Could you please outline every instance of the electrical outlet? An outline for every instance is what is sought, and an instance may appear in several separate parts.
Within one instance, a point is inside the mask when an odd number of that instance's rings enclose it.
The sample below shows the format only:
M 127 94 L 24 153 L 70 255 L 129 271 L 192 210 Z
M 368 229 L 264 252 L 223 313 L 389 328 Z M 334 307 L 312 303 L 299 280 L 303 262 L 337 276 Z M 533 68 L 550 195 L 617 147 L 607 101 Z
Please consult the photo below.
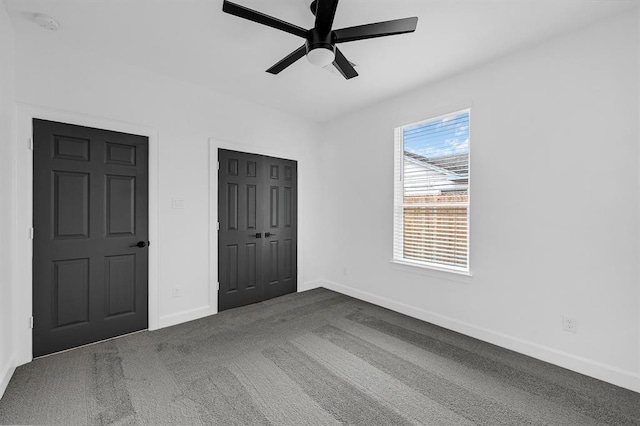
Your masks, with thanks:
M 575 318 L 571 318 L 563 315 L 562 320 L 562 326 L 563 330 L 570 332 L 577 333 L 577 321 Z
M 179 288 L 173 288 L 172 291 L 172 297 L 175 298 L 180 297 L 180 292 Z

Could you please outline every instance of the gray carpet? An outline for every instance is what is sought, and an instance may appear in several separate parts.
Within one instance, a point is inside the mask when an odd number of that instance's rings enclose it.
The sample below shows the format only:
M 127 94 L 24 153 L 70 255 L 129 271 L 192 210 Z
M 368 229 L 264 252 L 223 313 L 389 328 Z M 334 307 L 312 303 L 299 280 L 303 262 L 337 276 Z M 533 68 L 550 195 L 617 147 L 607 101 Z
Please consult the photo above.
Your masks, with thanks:
M 640 395 L 414 319 L 322 288 L 287 296 L 158 331 L 139 333 L 40 359 L 17 369 L 0 404 L 0 424 L 156 425 L 175 424 L 194 425 L 331 425 L 335 424 L 386 425 L 424 424 L 429 425 L 640 425 Z

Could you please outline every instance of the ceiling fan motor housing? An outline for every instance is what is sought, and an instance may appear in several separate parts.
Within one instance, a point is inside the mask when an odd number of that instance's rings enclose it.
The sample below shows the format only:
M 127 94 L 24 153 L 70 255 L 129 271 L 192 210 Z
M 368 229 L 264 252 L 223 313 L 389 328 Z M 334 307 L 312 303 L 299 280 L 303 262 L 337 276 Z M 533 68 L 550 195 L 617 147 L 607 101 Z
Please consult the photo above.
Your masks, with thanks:
M 306 40 L 306 47 L 307 53 L 315 49 L 322 48 L 336 52 L 335 51 L 335 45 L 332 39 L 332 34 L 331 30 L 328 34 L 321 34 L 316 28 L 312 28 L 314 29 L 309 30 Z

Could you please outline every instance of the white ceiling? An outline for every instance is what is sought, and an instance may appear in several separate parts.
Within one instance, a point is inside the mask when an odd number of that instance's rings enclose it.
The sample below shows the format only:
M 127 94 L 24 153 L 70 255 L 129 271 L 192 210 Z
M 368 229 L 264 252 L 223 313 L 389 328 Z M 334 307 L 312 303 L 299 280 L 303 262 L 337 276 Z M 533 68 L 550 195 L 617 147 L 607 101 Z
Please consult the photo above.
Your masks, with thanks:
M 637 0 L 340 0 L 333 28 L 414 16 L 419 16 L 417 31 L 411 34 L 353 42 L 339 45 L 346 57 L 355 64 L 360 76 L 348 81 L 338 75 L 313 66 L 303 59 L 276 76 L 266 73 L 266 69 L 303 44 L 303 40 L 295 36 L 223 13 L 221 0 L 3 0 L 19 37 L 46 38 L 83 52 L 99 52 L 104 57 L 196 84 L 318 121 L 324 121 L 483 63 L 556 35 L 628 10 L 638 5 Z M 237 3 L 306 28 L 312 28 L 314 19 L 309 9 L 310 0 L 233 0 Z M 60 32 L 52 32 L 39 27 L 32 22 L 34 12 L 49 14 L 61 24 Z

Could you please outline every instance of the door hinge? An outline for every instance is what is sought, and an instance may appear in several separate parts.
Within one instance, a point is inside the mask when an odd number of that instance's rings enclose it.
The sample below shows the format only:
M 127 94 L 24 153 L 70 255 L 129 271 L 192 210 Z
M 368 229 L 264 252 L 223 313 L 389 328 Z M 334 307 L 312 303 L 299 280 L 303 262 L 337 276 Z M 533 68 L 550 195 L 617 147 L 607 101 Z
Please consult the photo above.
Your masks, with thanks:
M 218 281 L 216 284 L 216 290 L 219 291 L 220 289 L 220 284 Z
M 34 318 L 32 315 L 29 319 L 29 328 L 32 329 L 34 328 Z
M 219 232 L 220 228 L 220 224 L 221 223 L 217 222 L 217 229 Z
M 217 161 L 217 170 L 220 170 L 220 163 L 221 162 Z
M 33 138 L 29 138 L 28 140 L 29 146 L 28 144 L 29 148 L 28 149 L 32 151 L 34 150 L 34 145 Z
M 32 226 L 29 230 L 29 239 L 33 240 L 34 238 L 34 229 Z

